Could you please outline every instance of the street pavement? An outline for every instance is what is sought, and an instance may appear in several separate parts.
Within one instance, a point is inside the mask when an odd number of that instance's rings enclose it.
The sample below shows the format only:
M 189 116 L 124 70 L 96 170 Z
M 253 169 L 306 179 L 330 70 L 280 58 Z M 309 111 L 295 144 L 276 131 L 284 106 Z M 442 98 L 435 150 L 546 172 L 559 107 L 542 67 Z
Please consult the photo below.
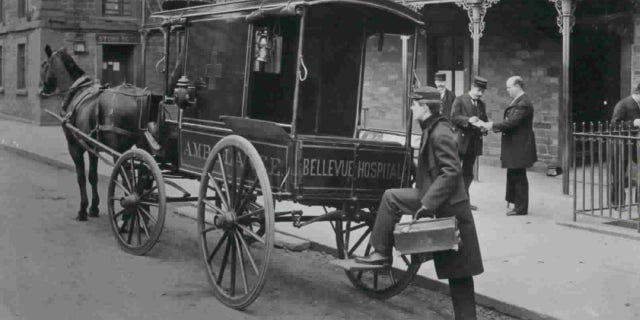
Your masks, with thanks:
M 507 217 L 504 196 L 506 173 L 500 168 L 480 166 L 479 180 L 471 185 L 471 202 L 480 208 L 474 214 L 486 272 L 475 278 L 478 303 L 523 319 L 640 319 L 640 270 L 640 236 L 633 230 L 603 225 L 603 221 L 579 217 L 577 223 L 572 222 L 572 198 L 561 194 L 561 177 L 551 177 L 535 172 L 529 172 L 530 194 L 530 215 Z M 41 127 L 14 121 L 0 119 L 0 147 L 58 167 L 72 168 L 72 163 L 66 149 L 66 143 L 60 127 Z M 335 248 L 334 234 L 327 223 L 318 223 L 299 229 L 285 223 L 276 225 L 279 230 L 310 240 L 313 248 Z M 445 282 L 437 280 L 432 263 L 425 263 L 420 270 L 418 284 L 437 290 L 446 290 Z M 301 207 L 309 215 L 322 212 L 322 208 L 301 206 L 281 201 L 276 210 Z M 111 167 L 101 164 L 98 169 L 103 179 L 110 174 Z M 196 184 L 184 184 L 191 190 L 195 190 Z

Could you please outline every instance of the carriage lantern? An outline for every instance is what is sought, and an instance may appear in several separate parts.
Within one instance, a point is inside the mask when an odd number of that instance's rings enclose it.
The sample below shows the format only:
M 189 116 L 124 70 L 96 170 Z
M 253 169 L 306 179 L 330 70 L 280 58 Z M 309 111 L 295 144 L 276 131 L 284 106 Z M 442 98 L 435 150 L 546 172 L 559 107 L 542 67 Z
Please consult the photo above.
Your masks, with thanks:
M 195 87 L 187 77 L 183 75 L 178 81 L 174 90 L 174 96 L 177 106 L 183 109 L 191 106 L 195 104 Z
M 255 44 L 255 50 L 256 54 L 255 58 L 254 71 L 264 71 L 265 66 L 269 61 L 270 52 L 273 48 L 271 38 L 268 29 L 264 28 L 256 31 Z

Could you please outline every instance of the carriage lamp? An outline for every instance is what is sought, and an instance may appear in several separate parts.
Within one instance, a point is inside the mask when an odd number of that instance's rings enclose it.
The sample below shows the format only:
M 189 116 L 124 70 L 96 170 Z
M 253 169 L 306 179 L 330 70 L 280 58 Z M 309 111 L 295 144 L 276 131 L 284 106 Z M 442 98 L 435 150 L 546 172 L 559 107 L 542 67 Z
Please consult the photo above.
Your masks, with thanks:
M 266 28 L 256 31 L 255 50 L 255 58 L 254 71 L 264 71 L 265 66 L 267 62 L 269 62 L 270 51 L 272 50 L 271 39 L 268 30 Z
M 175 102 L 177 106 L 183 109 L 191 106 L 195 104 L 195 87 L 187 77 L 183 75 L 178 81 L 174 90 L 174 96 Z

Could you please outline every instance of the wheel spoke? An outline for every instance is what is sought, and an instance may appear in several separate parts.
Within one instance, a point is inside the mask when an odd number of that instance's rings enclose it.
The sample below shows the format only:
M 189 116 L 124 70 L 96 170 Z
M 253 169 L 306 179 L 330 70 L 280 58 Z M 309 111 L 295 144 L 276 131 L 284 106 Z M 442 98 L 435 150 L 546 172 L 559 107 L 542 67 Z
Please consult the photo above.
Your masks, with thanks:
M 141 224 L 147 238 L 148 239 L 152 238 L 150 236 L 150 234 L 148 228 L 147 223 L 144 223 L 144 218 L 143 220 L 142 218 L 143 222 L 142 220 L 143 223 Z M 142 213 L 139 209 L 138 212 L 141 216 L 142 214 Z
M 213 176 L 212 177 L 211 173 L 208 173 L 209 178 L 213 185 L 215 189 L 216 193 L 223 203 L 227 208 L 228 209 L 230 208 L 229 203 L 224 195 L 221 190 Z
M 378 290 L 378 278 L 379 274 L 377 270 L 374 270 L 374 281 L 373 285 L 374 289 Z
M 235 146 L 231 146 L 232 154 L 232 168 L 233 172 L 232 173 L 232 191 L 231 196 L 234 201 L 230 201 L 230 205 L 233 202 L 236 206 L 238 201 L 237 198 L 238 189 L 237 174 L 236 149 Z
M 393 285 L 396 285 L 397 283 L 397 282 L 393 274 L 393 268 L 389 268 L 389 275 Z
M 114 220 L 116 219 L 126 211 L 126 209 L 123 209 L 121 210 L 115 214 L 114 214 L 113 218 Z
M 129 190 L 133 190 L 133 186 L 128 178 L 127 174 L 124 170 L 123 166 L 122 165 L 119 169 L 120 173 L 122 176 L 124 181 L 125 181 L 129 188 Z
M 157 220 L 145 209 L 140 207 L 139 209 L 147 216 L 154 225 L 157 225 Z
M 139 246 L 143 245 L 142 244 L 140 225 L 141 221 L 140 220 L 140 216 L 138 212 L 136 212 L 135 215 L 135 231 L 137 237 L 138 245 Z
M 240 241 L 236 239 L 234 242 L 236 245 L 238 260 L 240 267 L 240 269 L 241 279 L 243 283 L 244 293 L 247 294 L 249 290 L 248 287 L 246 273 L 245 265 L 244 264 L 242 251 L 241 247 L 238 243 Z M 238 238 L 238 236 L 234 233 L 234 237 Z
M 366 223 L 362 223 L 362 224 L 355 226 L 349 229 L 347 229 L 341 232 L 345 233 L 357 230 L 366 226 L 368 226 L 368 224 Z
M 246 251 L 248 259 L 250 262 L 252 267 L 257 275 L 259 275 L 259 271 L 255 262 L 247 245 L 242 236 L 236 228 L 235 232 L 237 233 L 237 237 L 245 251 Z
M 158 189 L 158 186 L 154 186 L 154 187 L 148 190 L 142 194 L 139 198 L 139 199 L 143 199 L 150 195 L 152 192 Z
M 264 208 L 261 207 L 253 211 L 243 215 L 240 216 L 236 219 L 239 221 L 246 218 L 257 214 L 262 213 L 264 212 Z
M 236 225 L 248 234 L 252 236 L 254 238 L 259 242 L 263 244 L 263 245 L 267 243 L 259 236 L 253 232 L 253 231 L 246 227 L 240 224 L 236 224 Z
M 406 255 L 401 255 L 402 260 L 404 261 L 407 266 L 411 265 L 410 264 L 409 260 L 407 259 Z
M 202 236 L 203 235 L 211 231 L 217 230 L 221 230 L 220 229 L 214 226 L 211 227 L 207 228 L 206 228 L 202 231 L 201 232 Z M 225 235 L 226 237 L 226 232 Z
M 131 174 L 132 178 L 132 185 L 133 189 L 131 190 L 135 190 L 137 186 L 137 178 L 135 172 L 134 158 L 133 157 L 129 159 L 130 165 Z
M 233 246 L 231 254 L 232 261 L 231 262 L 231 267 L 230 288 L 230 294 L 232 297 L 235 296 L 236 278 L 236 258 L 237 260 L 236 251 L 236 243 L 234 238 L 233 235 L 229 238 Z
M 145 201 L 139 201 L 140 204 L 146 205 L 154 207 L 159 207 L 159 204 L 151 202 Z
M 209 255 L 208 259 L 208 263 L 211 263 L 215 255 L 221 247 L 225 242 L 225 241 L 228 237 L 228 233 L 226 232 L 225 232 L 218 242 L 218 243 L 214 249 Z M 205 232 L 203 232 L 202 231 L 203 237 Z
M 253 190 L 248 193 L 242 193 L 245 189 L 245 180 L 247 180 L 251 167 L 249 164 L 249 159 L 247 155 L 245 153 L 244 160 L 244 164 L 239 185 L 238 193 L 236 196 L 235 210 L 238 212 L 240 207 L 241 209 L 246 203 L 246 198 L 247 197 L 243 198 L 245 194 L 247 195 L 252 194 Z M 240 205 L 241 201 L 242 198 L 242 206 Z
M 225 166 L 224 160 L 223 162 L 220 154 L 218 153 L 217 155 L 221 170 L 222 177 L 224 184 L 224 185 L 226 192 L 226 196 L 227 200 L 226 204 L 228 209 L 231 209 L 230 204 L 232 203 L 230 198 L 228 182 L 227 181 L 226 172 L 224 168 Z
M 240 212 L 241 207 L 242 208 L 246 205 L 249 200 L 251 195 L 252 195 L 259 183 L 259 181 L 256 177 L 256 179 L 252 185 L 247 193 L 245 193 L 245 195 L 242 201 L 241 205 L 237 206 L 236 209 L 237 212 Z
M 131 215 L 133 216 L 130 216 L 130 220 L 128 221 L 130 225 L 129 228 L 128 236 L 127 241 L 128 244 L 131 244 L 133 233 L 134 228 L 133 226 L 135 218 L 135 215 Z
M 348 256 L 351 256 L 355 250 L 359 247 L 363 240 L 370 234 L 371 230 L 372 229 L 368 229 L 358 240 L 354 245 L 350 251 L 348 252 Z M 347 249 L 348 247 L 348 242 L 347 244 Z
M 225 251 L 221 265 L 219 274 L 218 275 L 217 284 L 220 285 L 225 271 L 231 243 L 230 239 L 226 242 L 226 246 Z
M 217 207 L 205 200 L 203 200 L 204 204 L 215 211 L 219 214 L 224 214 L 224 213 L 221 208 L 219 208 Z
M 130 195 L 130 191 L 125 188 L 121 183 L 116 180 L 113 180 L 114 184 L 124 192 L 125 196 L 129 196 Z

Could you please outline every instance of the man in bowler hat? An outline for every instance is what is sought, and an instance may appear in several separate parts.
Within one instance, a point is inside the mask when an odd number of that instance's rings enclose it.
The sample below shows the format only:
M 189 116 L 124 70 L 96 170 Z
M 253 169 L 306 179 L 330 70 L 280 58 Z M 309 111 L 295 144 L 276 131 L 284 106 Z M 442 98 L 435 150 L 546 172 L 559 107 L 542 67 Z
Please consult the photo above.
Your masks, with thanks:
M 506 83 L 507 92 L 513 100 L 504 112 L 504 121 L 497 123 L 484 123 L 480 121 L 473 125 L 502 133 L 501 142 L 501 158 L 502 167 L 507 169 L 507 183 L 505 200 L 509 203 L 514 203 L 514 208 L 506 215 L 528 215 L 528 205 L 529 199 L 528 194 L 529 186 L 526 171 L 537 159 L 535 136 L 533 130 L 533 117 L 534 111 L 532 103 L 524 89 L 524 80 L 519 76 L 511 76 Z
M 376 220 L 370 238 L 370 244 L 375 251 L 369 256 L 355 258 L 358 263 L 377 265 L 390 265 L 394 241 L 393 232 L 395 225 L 403 214 L 413 214 L 414 218 L 425 217 L 434 217 L 441 218 L 455 216 L 457 220 L 462 244 L 458 251 L 451 250 L 432 253 L 437 274 L 440 279 L 449 279 L 449 283 L 454 311 L 455 319 L 476 320 L 476 310 L 473 277 L 484 271 L 474 222 L 461 174 L 462 170 L 457 150 L 455 137 L 450 122 L 439 114 L 441 104 L 438 91 L 431 87 L 424 87 L 415 90 L 411 109 L 413 118 L 418 121 L 423 131 L 419 154 L 415 188 L 389 189 L 384 193 L 376 216 Z
M 458 97 L 453 101 L 452 109 L 451 120 L 455 126 L 458 134 L 458 146 L 459 156 L 462 162 L 463 177 L 467 194 L 469 190 L 470 185 L 474 178 L 473 173 L 475 162 L 478 156 L 482 154 L 483 144 L 482 137 L 486 134 L 486 130 L 472 125 L 478 121 L 488 121 L 485 104 L 481 99 L 487 87 L 487 79 L 480 77 L 475 77 L 467 94 Z M 472 205 L 471 210 L 475 210 L 478 208 Z
M 455 94 L 446 87 L 446 73 L 435 73 L 435 82 L 436 88 L 440 93 L 440 98 L 442 105 L 441 104 L 440 114 L 448 119 L 450 118 L 452 105 L 456 97 Z

